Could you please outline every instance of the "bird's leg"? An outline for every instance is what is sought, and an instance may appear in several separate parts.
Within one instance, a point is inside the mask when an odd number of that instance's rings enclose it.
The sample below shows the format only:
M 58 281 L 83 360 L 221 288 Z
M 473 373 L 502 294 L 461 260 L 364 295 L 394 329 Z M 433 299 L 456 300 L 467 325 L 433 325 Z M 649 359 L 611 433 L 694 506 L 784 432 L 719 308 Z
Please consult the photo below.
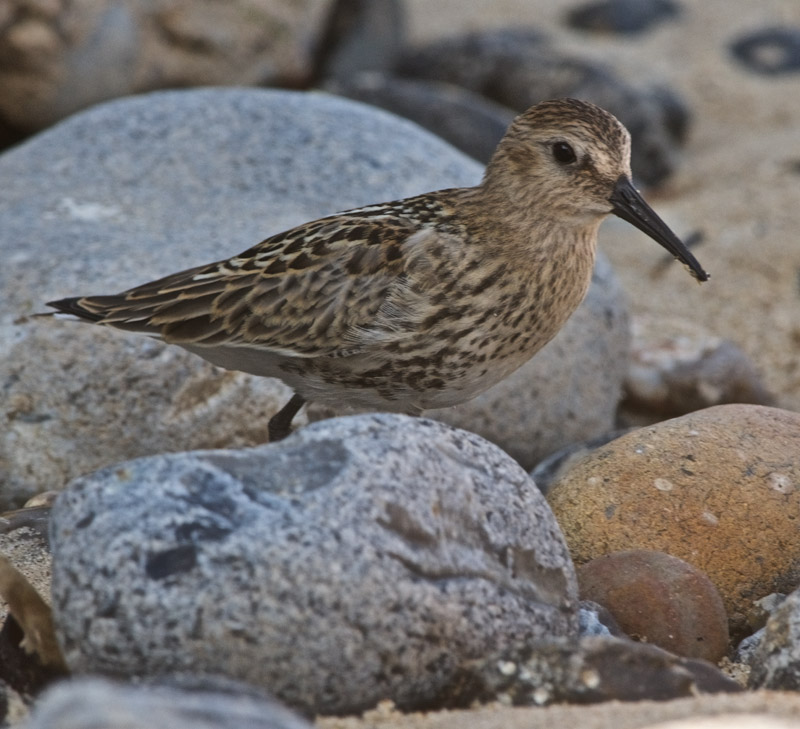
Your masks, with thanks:
M 274 415 L 270 419 L 268 425 L 268 432 L 269 442 L 275 442 L 283 439 L 289 435 L 293 418 L 305 403 L 304 398 L 298 394 L 294 394 L 290 400 Z

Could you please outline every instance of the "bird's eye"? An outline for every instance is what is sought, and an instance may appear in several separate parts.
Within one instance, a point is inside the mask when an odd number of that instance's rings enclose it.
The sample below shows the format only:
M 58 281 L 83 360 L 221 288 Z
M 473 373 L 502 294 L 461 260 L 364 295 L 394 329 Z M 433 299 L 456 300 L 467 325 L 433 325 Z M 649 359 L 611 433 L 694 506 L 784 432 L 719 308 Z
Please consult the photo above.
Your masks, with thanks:
M 560 164 L 564 165 L 574 163 L 577 158 L 575 153 L 571 145 L 562 141 L 553 143 L 551 148 L 554 159 Z

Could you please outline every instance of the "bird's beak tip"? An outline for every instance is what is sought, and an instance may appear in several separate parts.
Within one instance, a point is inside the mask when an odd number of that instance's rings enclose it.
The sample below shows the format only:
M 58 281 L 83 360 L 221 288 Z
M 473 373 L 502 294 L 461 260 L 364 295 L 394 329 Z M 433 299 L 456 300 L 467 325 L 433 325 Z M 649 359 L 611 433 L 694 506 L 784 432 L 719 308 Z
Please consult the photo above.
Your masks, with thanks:
M 699 282 L 707 281 L 710 277 L 687 247 L 645 201 L 635 188 L 627 175 L 621 175 L 615 184 L 609 202 L 612 207 L 611 212 L 630 223 L 649 236 L 667 250 L 678 260 L 684 264 L 694 278 Z

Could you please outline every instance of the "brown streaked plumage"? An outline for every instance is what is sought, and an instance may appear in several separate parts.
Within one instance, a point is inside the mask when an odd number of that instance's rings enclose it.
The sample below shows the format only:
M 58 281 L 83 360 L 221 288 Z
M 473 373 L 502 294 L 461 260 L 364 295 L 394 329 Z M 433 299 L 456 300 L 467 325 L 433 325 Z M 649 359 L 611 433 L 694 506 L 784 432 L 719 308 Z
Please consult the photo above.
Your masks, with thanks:
M 592 274 L 598 226 L 611 212 L 636 225 L 683 262 L 700 282 L 708 277 L 691 253 L 647 205 L 630 183 L 630 137 L 613 116 L 587 102 L 565 99 L 540 103 L 515 119 L 492 158 L 480 185 L 473 188 L 450 189 L 339 213 L 280 233 L 233 258 L 183 271 L 111 296 L 88 296 L 49 302 L 57 310 L 100 324 L 151 335 L 181 346 L 222 367 L 280 379 L 294 388 L 296 395 L 270 422 L 270 439 L 285 437 L 295 414 L 306 399 L 412 413 L 468 401 L 518 368 L 552 338 L 583 299 Z

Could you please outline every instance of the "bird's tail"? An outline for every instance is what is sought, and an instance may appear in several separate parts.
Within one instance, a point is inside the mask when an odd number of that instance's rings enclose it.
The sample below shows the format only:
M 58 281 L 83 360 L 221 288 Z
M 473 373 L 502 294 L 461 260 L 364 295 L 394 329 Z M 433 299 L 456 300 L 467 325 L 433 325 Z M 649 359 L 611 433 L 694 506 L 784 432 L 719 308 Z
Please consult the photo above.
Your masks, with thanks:
M 54 308 L 57 311 L 43 313 L 39 316 L 49 316 L 62 314 L 79 319 L 94 322 L 100 322 L 104 317 L 105 313 L 94 306 L 88 308 L 85 297 L 71 297 L 53 301 L 47 302 L 47 306 Z

